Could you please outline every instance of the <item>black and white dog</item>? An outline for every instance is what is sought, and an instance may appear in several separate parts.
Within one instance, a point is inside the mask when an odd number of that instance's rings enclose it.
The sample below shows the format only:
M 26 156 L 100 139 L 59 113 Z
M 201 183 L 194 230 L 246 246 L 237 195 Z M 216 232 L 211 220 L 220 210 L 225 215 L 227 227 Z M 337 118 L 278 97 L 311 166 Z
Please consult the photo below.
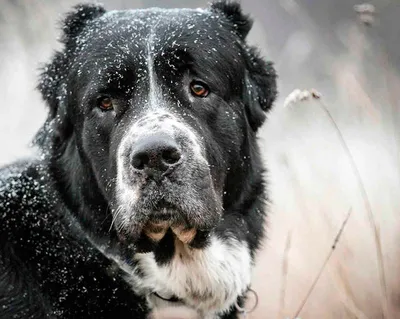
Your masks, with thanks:
M 39 158 L 16 163 L 0 170 L 0 318 L 146 318 L 150 311 L 174 304 L 181 304 L 196 310 L 201 318 L 237 318 L 236 303 L 242 304 L 250 283 L 255 254 L 264 234 L 265 200 L 262 163 L 256 141 L 256 134 L 276 96 L 276 75 L 271 63 L 265 61 L 244 42 L 252 23 L 235 2 L 215 2 L 207 9 L 155 9 L 106 12 L 100 5 L 79 5 L 68 15 L 63 24 L 63 48 L 42 71 L 39 88 L 49 107 L 48 119 L 35 140 L 44 154 Z

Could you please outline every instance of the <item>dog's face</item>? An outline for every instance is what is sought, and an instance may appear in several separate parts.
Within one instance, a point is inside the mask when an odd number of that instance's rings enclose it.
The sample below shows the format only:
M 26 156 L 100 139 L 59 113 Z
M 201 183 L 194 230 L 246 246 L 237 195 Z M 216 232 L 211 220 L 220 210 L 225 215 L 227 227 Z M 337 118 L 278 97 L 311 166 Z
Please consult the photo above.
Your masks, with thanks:
M 67 49 L 56 57 L 45 73 L 41 89 L 52 108 L 53 117 L 60 120 L 56 129 L 64 144 L 74 144 L 82 160 L 93 173 L 99 189 L 111 208 L 113 224 L 122 240 L 133 242 L 144 234 L 158 242 L 170 228 L 184 242 L 189 243 L 199 234 L 210 230 L 217 225 L 235 191 L 236 185 L 230 185 L 234 175 L 240 176 L 249 161 L 246 157 L 254 146 L 255 132 L 264 120 L 264 113 L 270 106 L 275 96 L 275 75 L 273 69 L 243 43 L 251 24 L 241 13 L 237 5 L 218 3 L 206 10 L 164 10 L 160 9 L 104 12 L 101 8 L 89 6 L 80 7 L 67 18 L 65 42 Z M 52 72 L 60 73 L 55 81 Z

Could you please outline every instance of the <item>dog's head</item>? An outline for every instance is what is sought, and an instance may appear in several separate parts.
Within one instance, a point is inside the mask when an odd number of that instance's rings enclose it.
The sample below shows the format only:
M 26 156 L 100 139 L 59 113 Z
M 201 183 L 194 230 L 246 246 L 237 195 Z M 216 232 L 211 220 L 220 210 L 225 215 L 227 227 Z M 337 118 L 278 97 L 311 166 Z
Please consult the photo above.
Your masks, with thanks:
M 65 19 L 63 41 L 64 47 L 44 69 L 39 87 L 50 108 L 48 123 L 42 131 L 42 144 L 50 143 L 50 157 L 60 158 L 77 184 L 81 178 L 87 180 L 78 187 L 70 180 L 69 187 L 76 193 L 83 188 L 91 188 L 85 191 L 100 197 L 111 208 L 113 224 L 121 238 L 133 242 L 144 234 L 154 240 L 160 240 L 170 228 L 182 241 L 191 242 L 196 234 L 207 232 L 218 224 L 226 209 L 238 201 L 245 184 L 246 175 L 258 156 L 255 143 L 255 134 L 276 96 L 275 72 L 271 64 L 261 59 L 254 49 L 246 45 L 245 40 L 252 23 L 236 3 L 218 2 L 203 10 L 178 9 L 174 10 L 155 9 L 106 12 L 102 7 L 93 5 L 80 5 Z

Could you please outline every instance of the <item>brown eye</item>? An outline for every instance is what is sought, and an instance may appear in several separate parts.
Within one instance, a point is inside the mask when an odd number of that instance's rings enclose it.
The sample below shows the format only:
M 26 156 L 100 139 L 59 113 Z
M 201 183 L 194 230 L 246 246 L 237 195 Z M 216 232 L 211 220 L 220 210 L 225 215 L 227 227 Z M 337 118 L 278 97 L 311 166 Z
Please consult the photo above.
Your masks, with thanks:
M 113 109 L 113 105 L 112 100 L 110 97 L 101 97 L 100 99 L 99 97 L 98 104 L 99 108 L 103 110 L 111 110 Z
M 209 90 L 206 84 L 203 83 L 198 81 L 194 81 L 190 84 L 190 88 L 193 95 L 197 97 L 205 97 L 209 94 Z

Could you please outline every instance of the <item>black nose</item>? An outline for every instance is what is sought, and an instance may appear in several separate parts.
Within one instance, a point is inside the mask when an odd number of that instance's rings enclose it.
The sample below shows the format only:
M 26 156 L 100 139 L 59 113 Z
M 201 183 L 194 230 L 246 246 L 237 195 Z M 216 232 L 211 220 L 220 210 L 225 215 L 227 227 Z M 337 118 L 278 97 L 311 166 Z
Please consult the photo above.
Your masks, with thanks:
M 153 134 L 141 138 L 136 142 L 132 152 L 132 165 L 136 170 L 144 172 L 151 177 L 155 177 L 165 173 L 170 172 L 180 163 L 181 157 L 181 153 L 178 146 L 174 140 L 174 139 L 168 136 L 159 134 Z

